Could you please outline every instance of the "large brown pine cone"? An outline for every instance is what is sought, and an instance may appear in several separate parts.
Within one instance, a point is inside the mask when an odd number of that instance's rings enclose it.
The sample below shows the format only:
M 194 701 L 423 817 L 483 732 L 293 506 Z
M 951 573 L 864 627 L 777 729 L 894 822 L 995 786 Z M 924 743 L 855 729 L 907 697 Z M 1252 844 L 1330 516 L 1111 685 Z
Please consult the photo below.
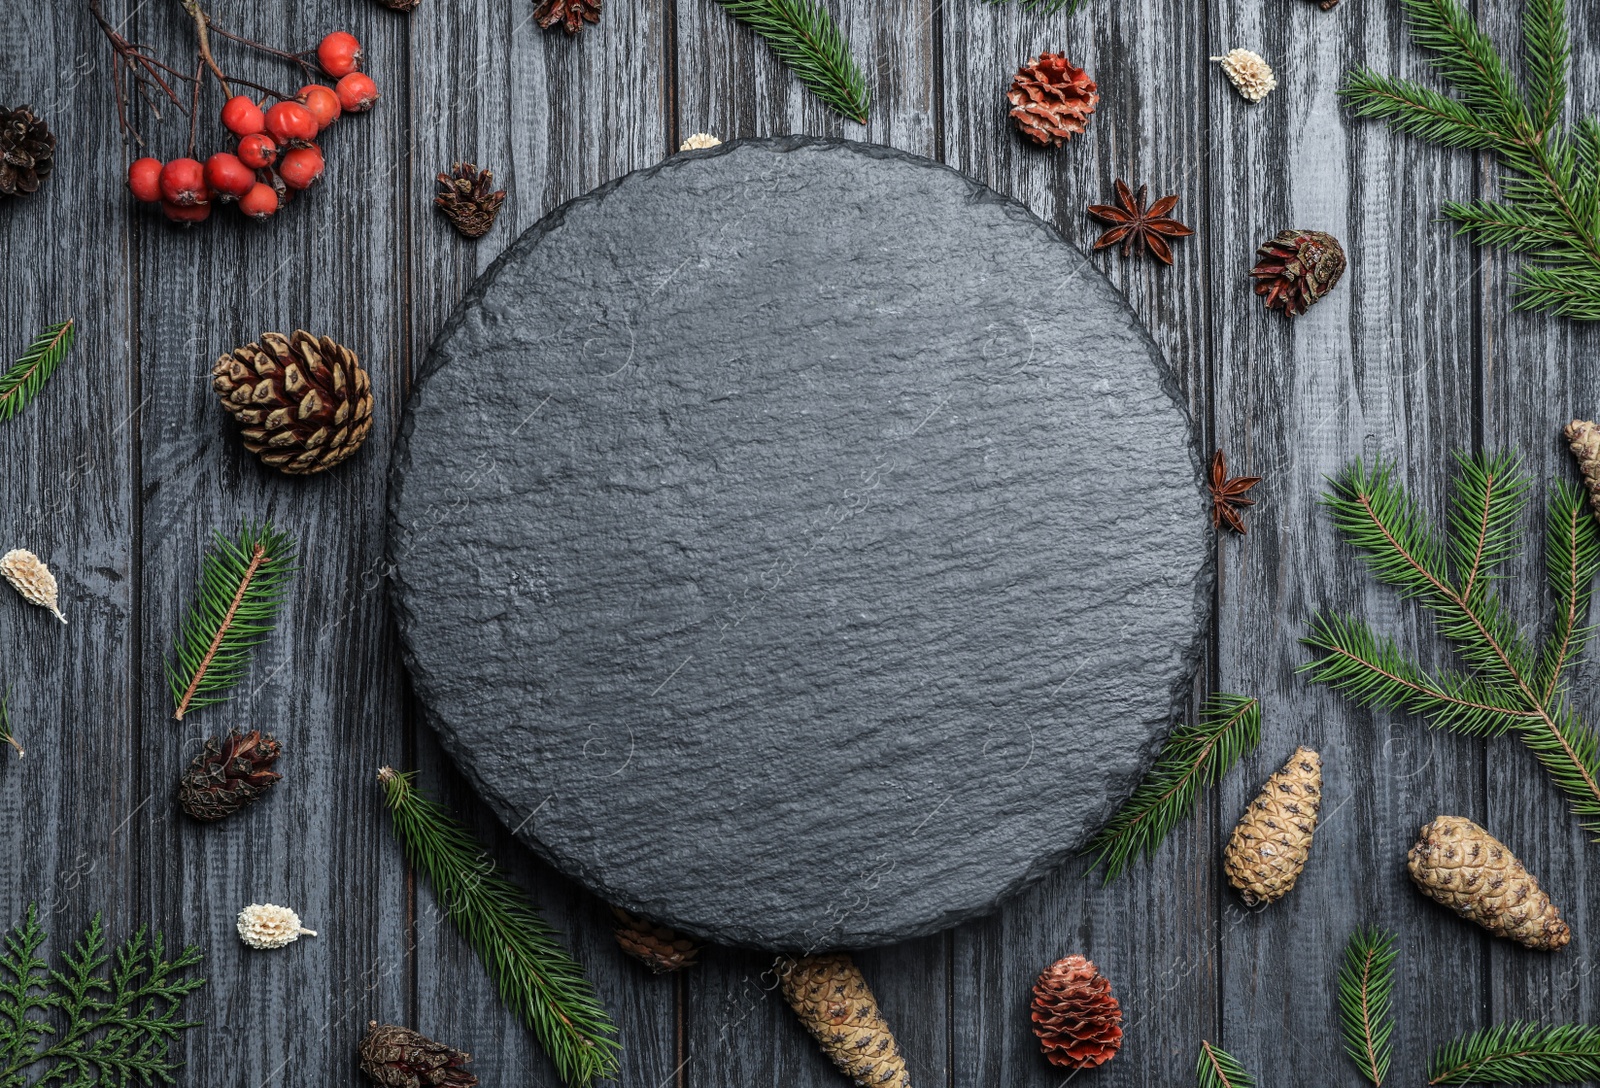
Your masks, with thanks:
M 1259 247 L 1257 255 L 1261 258 L 1250 274 L 1257 279 L 1254 291 L 1264 297 L 1264 305 L 1269 309 L 1280 309 L 1290 316 L 1302 315 L 1336 285 L 1346 270 L 1346 255 L 1340 243 L 1332 236 L 1324 232 L 1293 229 L 1283 231 Z
M 298 330 L 288 339 L 277 333 L 264 333 L 259 343 L 252 343 L 220 357 L 213 370 L 213 385 L 224 406 L 242 426 L 243 444 L 266 464 L 289 474 L 314 474 L 333 467 L 353 455 L 367 438 L 372 426 L 372 397 L 370 379 L 354 352 L 330 339 Z
M 1010 115 L 1024 136 L 1041 146 L 1059 146 L 1073 136 L 1083 132 L 1098 103 L 1097 85 L 1083 69 L 1073 66 L 1063 54 L 1043 53 L 1031 59 L 1018 70 L 1007 97 L 1011 105 Z
M 270 768 L 282 752 L 278 740 L 254 730 L 244 734 L 235 729 L 225 737 L 208 739 L 202 752 L 196 756 L 181 779 L 178 796 L 181 808 L 194 819 L 208 822 L 223 819 L 263 796 L 282 776 Z
M 648 967 L 657 974 L 675 971 L 695 964 L 701 948 L 697 942 L 667 927 L 658 925 L 617 907 L 612 907 L 612 913 L 616 920 L 615 937 L 622 950 Z
M 0 196 L 24 196 L 35 192 L 52 171 L 56 139 L 29 105 L 14 109 L 0 108 Z
M 471 1061 L 470 1055 L 434 1041 L 416 1031 L 396 1025 L 380 1025 L 371 1020 L 368 1033 L 359 1047 L 361 1072 L 382 1088 L 470 1088 L 478 1084 L 478 1078 L 463 1067 Z
M 1571 938 L 1570 928 L 1552 902 L 1523 864 L 1496 838 L 1480 826 L 1462 817 L 1439 816 L 1422 828 L 1418 840 L 1408 852 L 1408 870 L 1414 883 L 1424 894 L 1500 937 L 1511 939 L 1531 949 L 1554 950 L 1566 946 Z
M 534 12 L 534 18 L 541 28 L 548 29 L 560 22 L 568 34 L 575 34 L 581 31 L 585 22 L 597 23 L 600 17 L 602 0 L 538 0 Z
M 784 997 L 833 1063 L 858 1085 L 876 1088 L 911 1088 L 910 1076 L 898 1046 L 861 971 L 845 953 L 833 953 L 799 957 L 780 957 L 775 965 Z
M 1041 972 L 1032 992 L 1031 1017 L 1034 1031 L 1049 1062 L 1060 1067 L 1076 1069 L 1096 1067 L 1111 1059 L 1120 1047 L 1123 1035 L 1121 1006 L 1112 994 L 1110 984 L 1091 961 L 1075 953 L 1057 961 Z
M 1299 747 L 1281 769 L 1270 778 L 1239 821 L 1225 849 L 1224 866 L 1230 882 L 1248 906 L 1274 902 L 1292 890 L 1307 861 L 1320 809 L 1322 781 L 1320 754 L 1308 748 Z

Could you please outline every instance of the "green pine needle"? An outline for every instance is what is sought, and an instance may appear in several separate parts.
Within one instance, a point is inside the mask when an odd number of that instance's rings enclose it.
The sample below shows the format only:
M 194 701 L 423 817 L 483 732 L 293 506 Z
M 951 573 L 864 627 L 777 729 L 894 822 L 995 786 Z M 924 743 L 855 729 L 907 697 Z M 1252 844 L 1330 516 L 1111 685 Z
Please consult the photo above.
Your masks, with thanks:
M 734 18 L 747 25 L 766 40 L 776 54 L 823 103 L 847 118 L 865 125 L 870 101 L 865 79 L 854 61 L 845 37 L 820 0 L 717 0 Z
M 24 757 L 26 753 L 23 747 L 14 735 L 9 714 L 9 706 L 10 688 L 8 687 L 0 698 L 0 741 L 10 745 L 16 750 L 19 758 Z
M 284 588 L 295 569 L 293 540 L 267 523 L 244 523 L 236 540 L 215 532 L 213 547 L 205 557 L 198 598 L 189 610 L 175 648 L 175 659 L 167 662 L 167 674 L 175 705 L 175 719 L 182 720 L 190 710 L 226 702 L 229 692 L 245 674 L 255 647 L 265 641 L 276 623 Z
M 1545 1027 L 1531 1023 L 1515 1022 L 1471 1033 L 1438 1049 L 1428 1070 L 1431 1085 L 1486 1084 L 1527 1085 L 1569 1084 L 1600 1080 L 1600 1026 L 1568 1025 Z
M 22 357 L 0 377 L 0 422 L 6 422 L 18 415 L 41 391 L 72 347 L 75 340 L 75 320 L 69 319 L 45 328 L 36 338 Z
M 1521 92 L 1509 66 L 1459 0 L 1401 0 L 1412 35 L 1457 97 L 1364 69 L 1351 72 L 1341 92 L 1359 116 L 1381 120 L 1398 130 L 1453 149 L 1494 151 L 1504 171 L 1502 201 L 1447 202 L 1443 213 L 1480 244 L 1528 254 L 1529 260 L 1519 272 L 1517 307 L 1582 320 L 1600 320 L 1600 120 L 1585 117 L 1570 134 L 1558 127 L 1567 97 L 1570 60 L 1566 0 L 1526 0 L 1523 23 L 1523 65 L 1527 74 L 1527 94 Z
M 425 874 L 453 922 L 488 970 L 505 1005 L 531 1030 L 569 1088 L 586 1088 L 595 1080 L 614 1076 L 620 1067 L 617 1030 L 578 964 L 559 942 L 559 936 L 516 886 L 497 873 L 481 844 L 440 806 L 417 791 L 413 774 L 401 774 L 385 766 L 378 774 L 398 837 L 411 864 Z
M 1341 1027 L 1344 1035 L 1346 1052 L 1356 1063 L 1362 1075 L 1375 1086 L 1381 1086 L 1390 1066 L 1393 1047 L 1392 1038 L 1395 1022 L 1392 1008 L 1395 980 L 1396 940 L 1394 935 L 1374 928 L 1354 932 L 1346 946 L 1343 964 L 1338 976 L 1338 996 Z
M 70 953 L 58 953 L 60 966 L 54 970 L 38 953 L 47 936 L 38 923 L 36 907 L 30 906 L 26 919 L 6 935 L 0 961 L 0 1085 L 15 1088 L 31 1083 L 77 1087 L 177 1084 L 174 1074 L 183 1064 L 169 1050 L 185 1030 L 199 1025 L 176 1017 L 184 998 L 206 984 L 204 979 L 186 976 L 203 958 L 193 945 L 168 962 L 161 933 L 148 938 L 144 927 L 112 952 L 107 947 L 99 913 Z M 30 1077 L 27 1070 L 42 1065 L 40 1076 Z
M 1106 864 L 1106 883 L 1118 877 L 1136 857 L 1152 854 L 1173 828 L 1191 814 L 1201 785 L 1214 785 L 1240 758 L 1259 744 L 1261 735 L 1260 703 L 1254 698 L 1218 693 L 1209 700 L 1196 726 L 1179 726 L 1168 736 L 1156 761 L 1125 804 L 1086 849 L 1096 857 L 1095 865 Z
M 1233 1056 L 1206 1041 L 1202 1041 L 1196 1072 L 1198 1088 L 1256 1088 L 1256 1082 Z
M 1052 15 L 1065 10 L 1069 16 L 1075 14 L 1082 6 L 1085 0 L 1023 0 L 1023 7 L 1029 11 L 1048 15 Z M 1008 0 L 987 0 L 991 5 L 998 6 L 1008 2 Z

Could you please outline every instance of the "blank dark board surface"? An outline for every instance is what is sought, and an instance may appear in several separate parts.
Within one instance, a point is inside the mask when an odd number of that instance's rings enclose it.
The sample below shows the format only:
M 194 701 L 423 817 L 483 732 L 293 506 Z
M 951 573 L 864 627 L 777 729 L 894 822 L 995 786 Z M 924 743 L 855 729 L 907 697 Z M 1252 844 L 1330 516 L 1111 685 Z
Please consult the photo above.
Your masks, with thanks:
M 975 916 L 1081 847 L 1135 783 L 1192 682 L 1211 596 L 1210 535 L 1192 428 L 1157 348 L 1103 275 L 1027 210 L 929 159 L 865 144 L 787 137 L 682 154 L 561 207 L 517 241 L 467 297 L 435 345 L 410 401 L 393 468 L 391 547 L 399 628 L 419 694 L 456 760 L 508 825 L 565 871 L 614 903 L 720 942 L 780 949 L 856 948 L 918 936 Z

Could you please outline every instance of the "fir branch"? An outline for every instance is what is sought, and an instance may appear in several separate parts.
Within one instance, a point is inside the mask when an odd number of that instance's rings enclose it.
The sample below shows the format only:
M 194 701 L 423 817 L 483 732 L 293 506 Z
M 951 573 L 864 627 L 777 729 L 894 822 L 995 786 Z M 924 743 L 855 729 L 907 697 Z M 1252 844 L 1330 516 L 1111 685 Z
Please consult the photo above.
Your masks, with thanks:
M 595 1079 L 614 1076 L 619 1067 L 617 1030 L 576 961 L 560 944 L 557 933 L 518 888 L 498 873 L 479 842 L 441 807 L 417 791 L 413 774 L 401 774 L 385 766 L 378 774 L 398 837 L 411 864 L 426 875 L 450 918 L 486 967 L 505 1005 L 532 1031 L 569 1088 L 591 1085 Z
M 1075 14 L 1083 5 L 1086 0 L 1023 0 L 1022 6 L 1028 11 L 1047 15 L 1053 15 L 1063 11 L 1069 16 Z M 993 6 L 1001 6 L 1009 0 L 985 0 Z
M 25 750 L 19 741 L 15 738 L 9 714 L 9 704 L 10 690 L 9 686 L 0 697 L 0 741 L 10 745 L 16 750 L 19 758 L 25 757 Z
M 1470 1033 L 1438 1049 L 1428 1070 L 1431 1085 L 1486 1084 L 1538 1085 L 1578 1083 L 1600 1079 L 1600 1027 L 1574 1024 L 1545 1027 L 1531 1023 L 1515 1022 Z
M 1095 855 L 1095 865 L 1106 864 L 1106 883 L 1116 878 L 1135 858 L 1152 854 L 1174 827 L 1190 815 L 1201 785 L 1214 785 L 1242 756 L 1259 745 L 1261 733 L 1260 703 L 1254 698 L 1218 693 L 1209 700 L 1196 726 L 1179 726 L 1167 737 L 1157 760 L 1122 807 L 1085 850 Z
M 41 391 L 73 346 L 75 339 L 75 319 L 69 319 L 45 328 L 36 338 L 21 358 L 0 377 L 0 422 L 6 422 L 18 415 Z
M 1392 1006 L 1395 977 L 1394 965 L 1397 955 L 1394 935 L 1373 928 L 1354 932 L 1346 946 L 1343 965 L 1338 976 L 1338 997 L 1341 1027 L 1344 1035 L 1346 1052 L 1357 1063 L 1363 1077 L 1381 1088 L 1392 1058 L 1392 1035 L 1395 1025 Z
M 237 538 L 230 541 L 218 532 L 204 562 L 198 597 L 188 612 L 172 659 L 167 662 L 168 681 L 175 703 L 175 720 L 182 720 L 189 710 L 225 702 L 232 687 L 243 677 L 255 647 L 264 641 L 275 625 L 285 585 L 294 571 L 292 538 L 267 524 L 244 523 Z
M 867 121 L 869 97 L 865 79 L 855 62 L 846 39 L 820 0 L 717 0 L 735 19 L 747 25 L 767 41 L 780 60 L 792 70 L 800 81 L 827 106 L 862 125 Z
M 1197 1064 L 1196 1076 L 1198 1088 L 1256 1088 L 1255 1081 L 1235 1058 L 1222 1049 L 1203 1040 Z

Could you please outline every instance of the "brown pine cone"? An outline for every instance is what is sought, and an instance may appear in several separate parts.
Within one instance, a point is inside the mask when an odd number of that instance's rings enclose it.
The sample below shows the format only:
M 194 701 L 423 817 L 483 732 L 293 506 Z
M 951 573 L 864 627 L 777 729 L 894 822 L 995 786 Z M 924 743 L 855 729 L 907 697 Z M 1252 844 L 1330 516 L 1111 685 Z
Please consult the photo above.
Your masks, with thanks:
M 361 1071 L 374 1083 L 384 1088 L 470 1088 L 478 1083 L 478 1078 L 463 1067 L 472 1061 L 470 1055 L 434 1041 L 415 1031 L 396 1025 L 378 1025 L 376 1021 L 369 1021 L 369 1031 L 359 1046 Z
M 420 5 L 420 0 L 380 0 L 378 1 L 391 9 L 405 13 L 413 12 Z
M 1007 96 L 1011 106 L 1010 115 L 1024 136 L 1040 146 L 1060 146 L 1074 135 L 1083 133 L 1099 99 L 1096 83 L 1083 70 L 1072 65 L 1063 54 L 1043 53 L 1031 59 L 1018 70 Z
M 775 965 L 783 995 L 832 1062 L 857 1085 L 875 1088 L 911 1088 L 910 1077 L 900 1050 L 863 976 L 847 954 L 835 953 L 800 957 L 779 957 Z
M 1592 511 L 1600 518 L 1600 427 L 1591 421 L 1573 420 L 1564 429 L 1563 433 L 1577 462 L 1582 483 L 1588 496 Z
M 370 380 L 354 352 L 330 339 L 298 330 L 288 339 L 277 333 L 264 333 L 259 343 L 252 343 L 220 357 L 213 368 L 213 385 L 224 406 L 242 426 L 243 444 L 266 464 L 288 474 L 314 474 L 333 467 L 356 453 L 371 431 L 373 407 Z
M 281 779 L 281 775 L 270 768 L 282 752 L 278 740 L 254 730 L 244 734 L 235 729 L 225 737 L 207 739 L 202 752 L 194 758 L 181 780 L 178 795 L 179 806 L 194 819 L 209 822 L 222 819 L 256 801 Z
M 697 942 L 667 927 L 660 926 L 617 907 L 611 907 L 612 913 L 616 919 L 615 938 L 624 952 L 643 963 L 657 974 L 675 971 L 695 964 L 701 948 Z
M 1346 271 L 1346 257 L 1340 242 L 1325 232 L 1292 229 L 1283 231 L 1259 247 L 1258 255 L 1261 259 L 1250 272 L 1256 278 L 1255 293 L 1264 297 L 1264 305 L 1269 309 L 1280 309 L 1290 316 L 1302 315 L 1334 287 Z
M 601 0 L 539 0 L 534 11 L 534 17 L 541 28 L 547 29 L 561 22 L 568 34 L 576 34 L 582 29 L 585 22 L 598 23 L 601 10 Z
M 486 169 L 480 171 L 474 163 L 456 162 L 450 174 L 441 173 L 436 176 L 440 190 L 434 202 L 461 234 L 469 238 L 480 238 L 490 230 L 507 193 L 493 190 L 493 172 Z
M 46 125 L 33 111 L 32 107 L 24 105 L 15 109 L 0 108 L 0 197 L 24 196 L 35 192 L 52 171 L 56 140 Z
M 1495 934 L 1536 950 L 1556 950 L 1570 943 L 1570 929 L 1549 897 L 1510 850 L 1478 824 L 1461 817 L 1439 816 L 1421 829 L 1419 838 L 1408 853 L 1408 872 L 1422 893 Z
M 1283 768 L 1272 776 L 1249 806 L 1233 832 L 1224 853 L 1225 870 L 1230 882 L 1248 906 L 1274 902 L 1292 890 L 1308 859 L 1320 807 L 1322 781 L 1320 755 L 1302 746 L 1295 751 Z
M 1087 958 L 1074 954 L 1059 960 L 1044 969 L 1033 988 L 1031 1017 L 1034 1031 L 1049 1062 L 1060 1067 L 1078 1069 L 1097 1067 L 1110 1060 L 1120 1048 L 1123 1036 L 1120 1004 L 1112 994 L 1110 983 Z

